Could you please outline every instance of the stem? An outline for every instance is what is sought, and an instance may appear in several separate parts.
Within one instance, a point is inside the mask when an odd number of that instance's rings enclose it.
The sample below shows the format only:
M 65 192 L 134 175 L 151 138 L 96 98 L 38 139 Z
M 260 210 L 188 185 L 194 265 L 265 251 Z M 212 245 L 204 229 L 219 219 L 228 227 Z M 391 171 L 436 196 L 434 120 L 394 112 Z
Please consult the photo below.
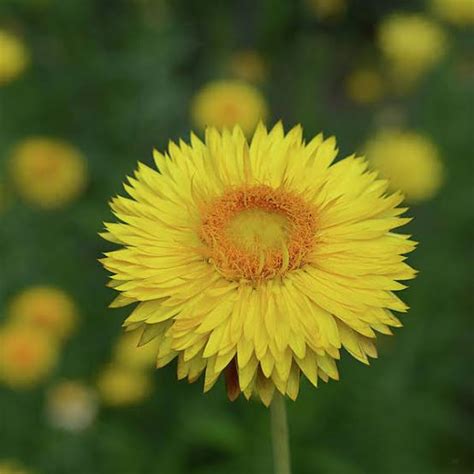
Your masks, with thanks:
M 270 407 L 271 415 L 271 425 L 274 466 L 275 474 L 291 474 L 290 458 L 289 439 L 288 427 L 285 400 L 281 394 L 276 393 Z

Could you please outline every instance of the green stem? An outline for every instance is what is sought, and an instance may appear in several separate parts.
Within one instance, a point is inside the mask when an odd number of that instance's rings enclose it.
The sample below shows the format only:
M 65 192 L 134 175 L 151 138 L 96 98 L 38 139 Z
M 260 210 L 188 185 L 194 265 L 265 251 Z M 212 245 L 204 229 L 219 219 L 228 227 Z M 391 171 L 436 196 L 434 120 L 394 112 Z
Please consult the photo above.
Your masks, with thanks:
M 274 468 L 275 474 L 291 474 L 290 458 L 289 439 L 288 427 L 285 400 L 283 396 L 278 393 L 276 393 L 270 407 L 271 415 L 271 425 L 273 450 Z

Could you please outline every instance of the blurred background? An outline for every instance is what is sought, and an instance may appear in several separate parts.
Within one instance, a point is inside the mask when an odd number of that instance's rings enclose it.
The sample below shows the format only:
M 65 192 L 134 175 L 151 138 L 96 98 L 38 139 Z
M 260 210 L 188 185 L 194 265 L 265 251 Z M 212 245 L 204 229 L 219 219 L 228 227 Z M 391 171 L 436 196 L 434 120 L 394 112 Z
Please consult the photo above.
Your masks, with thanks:
M 320 131 L 337 137 L 341 156 L 364 152 L 373 166 L 405 192 L 413 221 L 406 229 L 421 244 L 408 261 L 421 272 L 403 296 L 412 308 L 402 319 L 405 326 L 395 336 L 379 336 L 380 357 L 368 368 L 345 354 L 340 363 L 341 382 L 322 383 L 317 390 L 304 383 L 297 402 L 288 404 L 294 474 L 460 474 L 474 471 L 473 439 L 472 314 L 473 171 L 474 45 L 474 2 L 470 0 L 329 0 L 240 2 L 139 0 L 1 0 L 0 5 L 0 474 L 272 473 L 268 411 L 257 402 L 228 402 L 222 382 L 204 396 L 201 381 L 192 385 L 177 381 L 175 365 L 153 371 L 147 347 L 137 350 L 134 335 L 121 337 L 121 324 L 129 309 L 107 309 L 114 296 L 97 258 L 113 247 L 98 237 L 103 221 L 112 219 L 107 200 L 122 191 L 122 181 L 135 170 L 137 160 L 151 164 L 151 148 L 165 149 L 169 140 L 188 139 L 191 128 L 200 133 L 207 122 L 219 126 L 241 123 L 249 135 L 260 118 L 270 125 L 281 119 L 287 128 L 302 123 L 307 140 Z

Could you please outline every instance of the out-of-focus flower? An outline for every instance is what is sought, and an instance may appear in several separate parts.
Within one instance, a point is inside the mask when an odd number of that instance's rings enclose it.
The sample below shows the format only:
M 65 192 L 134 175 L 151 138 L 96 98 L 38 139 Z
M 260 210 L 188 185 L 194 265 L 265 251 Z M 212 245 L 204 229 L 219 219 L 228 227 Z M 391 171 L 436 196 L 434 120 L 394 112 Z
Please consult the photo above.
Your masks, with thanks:
M 78 381 L 63 381 L 58 383 L 48 390 L 46 404 L 46 415 L 49 422 L 52 426 L 69 431 L 81 431 L 87 428 L 92 424 L 96 417 L 98 409 L 98 402 L 96 393 L 93 389 Z
M 206 85 L 197 93 L 192 102 L 191 111 L 193 120 L 198 127 L 202 129 L 209 125 L 214 126 L 218 128 L 229 127 L 239 124 L 246 134 L 252 133 L 258 122 L 267 116 L 267 105 L 263 96 L 259 90 L 253 86 L 242 81 L 234 80 L 222 80 L 209 83 Z
M 4 30 L 0 30 L 0 85 L 8 83 L 21 75 L 28 65 L 30 60 L 30 55 L 25 45 L 22 40 L 13 34 Z
M 374 69 L 368 68 L 362 68 L 352 71 L 346 79 L 345 86 L 347 96 L 355 102 L 361 104 L 370 104 L 376 102 L 381 99 L 384 93 L 384 82 L 379 72 Z
M 75 148 L 69 144 L 59 140 L 41 137 L 27 139 L 18 144 L 13 151 L 11 159 L 10 168 L 12 179 L 20 196 L 31 205 L 46 209 L 51 209 L 63 207 L 78 197 L 85 187 L 86 179 L 86 165 L 83 155 Z
M 415 14 L 394 14 L 383 20 L 379 27 L 378 38 L 379 46 L 387 60 L 394 79 L 402 85 L 409 85 L 415 81 L 423 74 L 431 69 L 446 53 L 447 39 L 444 32 L 439 25 L 426 16 Z
M 13 322 L 18 323 L 27 324 L 37 329 L 46 331 L 49 335 L 62 339 L 67 338 L 71 333 L 75 327 L 77 322 L 77 309 L 75 304 L 68 294 L 58 288 L 46 286 L 34 286 L 24 290 L 14 297 L 10 305 L 8 314 Z
M 0 460 L 0 474 L 33 474 L 31 470 L 26 469 L 22 464 L 14 460 L 7 459 L 9 460 Z
M 157 340 L 154 340 L 147 344 L 139 345 L 142 331 L 130 331 L 122 335 L 119 339 L 116 345 L 114 355 L 114 359 L 119 365 L 133 369 L 141 369 L 155 367 L 158 350 Z
M 12 325 L 4 326 L 0 331 L 0 381 L 15 389 L 30 388 L 39 383 L 48 376 L 56 364 L 58 357 L 57 347 L 53 340 L 43 332 L 24 325 Z
M 321 20 L 330 19 L 342 16 L 345 12 L 347 8 L 346 0 L 306 0 L 308 8 L 317 18 Z
M 377 179 L 377 172 L 367 172 L 367 163 L 363 158 L 351 156 L 332 164 L 337 154 L 336 140 L 318 135 L 306 143 L 301 125 L 286 133 L 279 122 L 271 131 L 260 124 L 249 141 L 239 127 L 219 133 L 215 128 L 207 128 L 204 143 L 192 134 L 190 143 L 170 144 L 167 155 L 155 151 L 156 170 L 140 164 L 128 190 L 131 197 L 115 197 L 110 204 L 119 222 L 107 224 L 103 237 L 122 246 L 117 250 L 108 252 L 102 262 L 113 275 L 113 287 L 121 293 L 110 306 L 121 306 L 138 303 L 123 325 L 142 330 L 144 341 L 156 339 L 159 346 L 157 366 L 161 367 L 178 358 L 178 378 L 194 382 L 204 373 L 204 391 L 210 390 L 221 376 L 225 376 L 229 398 L 257 396 L 269 406 L 275 391 L 296 400 L 303 374 L 316 386 L 318 380 L 338 379 L 337 361 L 342 347 L 359 360 L 368 364 L 370 357 L 376 357 L 375 332 L 390 333 L 389 326 L 401 326 L 392 311 L 406 312 L 407 307 L 393 292 L 405 287 L 397 281 L 412 279 L 417 273 L 404 262 L 403 255 L 414 249 L 415 242 L 393 230 L 409 221 L 400 216 L 406 209 L 398 207 L 404 199 L 401 193 L 387 194 L 387 181 Z
M 145 372 L 121 366 L 117 364 L 112 364 L 105 368 L 98 378 L 97 387 L 101 398 L 104 404 L 111 406 L 121 406 L 137 404 L 147 398 L 151 393 L 152 385 L 150 375 Z
M 419 202 L 429 199 L 435 195 L 443 182 L 443 167 L 436 146 L 425 136 L 413 132 L 393 130 L 386 130 L 379 133 L 367 143 L 366 148 L 367 157 L 374 168 L 380 172 L 382 177 L 389 179 L 391 189 L 398 189 L 405 193 L 407 200 L 413 202 Z
M 262 57 L 256 50 L 242 50 L 234 53 L 231 57 L 229 67 L 232 74 L 238 78 L 246 81 L 259 83 L 264 81 L 266 76 L 266 66 Z
M 466 26 L 474 24 L 474 4 L 473 0 L 432 0 L 432 9 L 437 16 L 446 21 L 458 26 Z

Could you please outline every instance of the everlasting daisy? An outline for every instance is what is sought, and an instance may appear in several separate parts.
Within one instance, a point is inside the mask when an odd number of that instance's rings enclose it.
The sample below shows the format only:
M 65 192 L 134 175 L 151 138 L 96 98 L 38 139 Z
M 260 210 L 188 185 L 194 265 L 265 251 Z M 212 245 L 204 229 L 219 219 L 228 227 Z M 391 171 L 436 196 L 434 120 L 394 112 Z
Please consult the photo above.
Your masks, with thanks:
M 0 383 L 4 383 L 14 389 L 23 389 L 30 388 L 40 382 L 51 373 L 55 366 L 58 358 L 57 346 L 45 333 L 23 325 L 9 325 L 0 330 Z
M 84 157 L 77 149 L 64 141 L 43 137 L 25 139 L 14 148 L 11 158 L 10 167 L 12 179 L 20 196 L 31 205 L 45 209 L 55 209 L 65 206 L 78 197 L 85 187 L 86 181 L 86 169 Z
M 4 30 L 0 30 L 0 85 L 6 84 L 21 75 L 28 65 L 30 60 L 30 56 L 28 51 L 22 40 L 15 35 Z
M 474 24 L 474 4 L 472 0 L 432 0 L 432 8 L 435 14 L 444 20 L 458 26 L 466 26 Z
M 422 15 L 412 14 L 394 14 L 383 20 L 379 27 L 378 36 L 379 47 L 387 60 L 394 78 L 401 86 L 410 84 L 417 80 L 420 76 L 431 69 L 446 54 L 447 39 L 443 30 L 438 24 L 429 18 Z
M 46 331 L 50 335 L 60 339 L 65 339 L 71 334 L 75 327 L 77 322 L 77 309 L 73 300 L 64 292 L 58 288 L 46 286 L 34 286 L 24 290 L 14 297 L 9 307 L 8 315 L 13 322 L 30 325 L 34 328 Z
M 222 80 L 209 83 L 206 85 L 197 93 L 193 99 L 191 107 L 191 112 L 192 118 L 197 127 L 203 129 L 207 126 L 214 126 L 220 129 L 224 127 L 231 127 L 238 124 L 247 135 L 253 132 L 258 122 L 266 117 L 268 112 L 266 102 L 260 91 L 252 85 L 239 80 Z
M 366 145 L 366 155 L 372 166 L 380 172 L 382 176 L 389 179 L 391 190 L 400 190 L 405 194 L 408 201 L 413 202 L 420 202 L 432 198 L 437 192 L 443 183 L 443 167 L 436 145 L 427 137 L 413 132 L 394 130 L 384 130 L 373 137 Z
M 377 179 L 377 173 L 368 171 L 366 160 L 353 155 L 333 164 L 337 154 L 336 141 L 320 134 L 308 142 L 303 141 L 302 129 L 299 125 L 286 134 L 280 122 L 269 132 L 260 124 L 249 144 L 239 126 L 219 133 L 215 128 L 207 128 L 204 143 L 192 133 L 190 143 L 170 144 L 167 153 L 154 152 L 156 169 L 140 164 L 134 176 L 123 186 L 130 197 L 115 197 L 110 205 L 120 222 L 107 224 L 105 238 L 120 245 L 120 249 L 106 253 L 103 265 L 113 273 L 111 284 L 120 294 L 111 306 L 115 307 L 138 303 L 125 322 L 127 328 L 142 329 L 142 341 L 158 340 L 157 367 L 178 359 L 178 377 L 193 382 L 204 373 L 204 391 L 210 390 L 222 373 L 226 377 L 228 397 L 235 399 L 241 392 L 248 398 L 255 394 L 268 406 L 275 391 L 296 400 L 302 375 L 316 386 L 318 380 L 339 379 L 336 363 L 342 347 L 364 364 L 377 355 L 375 345 L 376 332 L 386 333 L 401 324 L 392 311 L 405 312 L 408 308 L 393 292 L 405 288 L 399 281 L 413 278 L 416 272 L 406 264 L 404 255 L 416 246 L 407 236 L 393 231 L 410 220 L 399 216 L 407 209 L 398 207 L 404 198 L 400 193 L 387 194 L 388 181 Z
M 152 386 L 150 377 L 147 373 L 121 366 L 117 364 L 111 364 L 103 370 L 98 379 L 97 386 L 102 401 L 107 405 L 117 407 L 137 404 L 143 401 L 150 395 Z

